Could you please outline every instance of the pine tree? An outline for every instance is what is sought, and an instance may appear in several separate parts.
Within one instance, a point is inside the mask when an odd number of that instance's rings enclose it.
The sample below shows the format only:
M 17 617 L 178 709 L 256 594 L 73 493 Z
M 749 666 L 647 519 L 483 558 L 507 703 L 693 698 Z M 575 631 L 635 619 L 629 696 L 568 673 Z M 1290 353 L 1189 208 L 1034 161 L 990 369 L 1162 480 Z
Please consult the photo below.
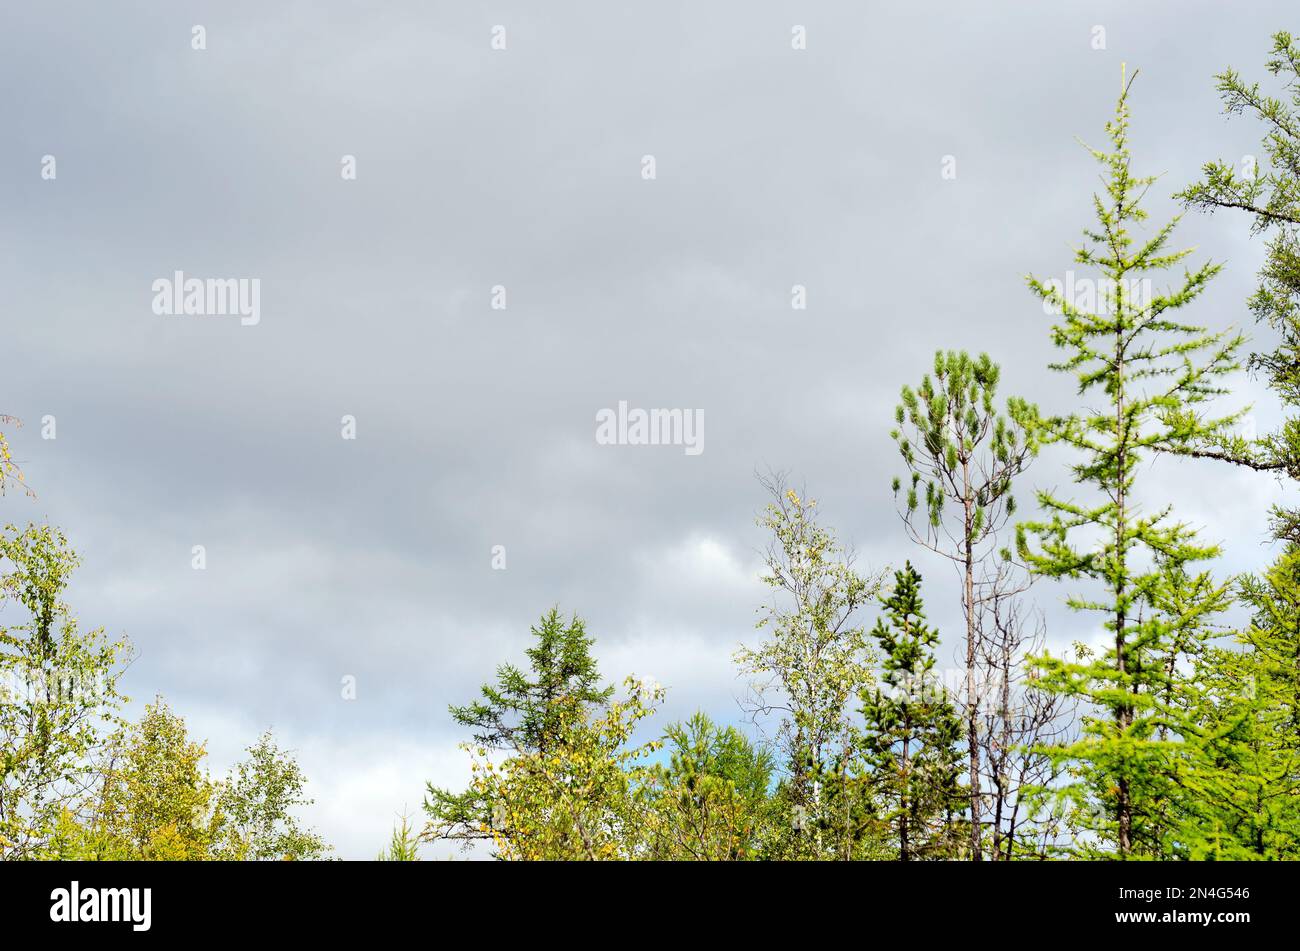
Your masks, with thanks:
M 895 574 L 895 588 L 881 600 L 885 614 L 870 632 L 882 652 L 881 685 L 862 694 L 864 723 L 862 747 L 882 819 L 897 841 L 899 860 L 949 856 L 957 844 L 953 813 L 961 807 L 963 795 L 958 780 L 962 763 L 956 746 L 961 735 L 961 722 L 944 686 L 934 677 L 935 651 L 939 641 L 937 630 L 926 625 L 920 591 L 921 577 L 909 563 Z
M 1113 120 L 1107 124 L 1110 151 L 1090 150 L 1105 170 L 1105 192 L 1093 197 L 1097 224 L 1088 230 L 1074 261 L 1099 270 L 1102 280 L 1090 307 L 1068 298 L 1060 286 L 1029 277 L 1030 288 L 1061 317 L 1052 329 L 1052 341 L 1067 354 L 1052 368 L 1077 375 L 1081 399 L 1099 395 L 1106 401 L 1101 409 L 1036 419 L 1037 438 L 1075 450 L 1080 458 L 1072 467 L 1076 485 L 1093 490 L 1094 498 L 1081 502 L 1042 490 L 1037 497 L 1046 517 L 1019 527 L 1019 550 L 1035 572 L 1052 578 L 1095 583 L 1105 593 L 1071 595 L 1066 602 L 1072 609 L 1100 613 L 1110 642 L 1104 652 L 1072 661 L 1043 657 L 1040 687 L 1080 697 L 1094 707 L 1078 741 L 1054 752 L 1077 776 L 1076 794 L 1089 790 L 1099 810 L 1086 824 L 1101 843 L 1111 843 L 1121 857 L 1158 851 L 1155 799 L 1168 772 L 1168 744 L 1184 737 L 1184 713 L 1168 702 L 1171 676 L 1197 648 L 1186 640 L 1205 636 L 1198 620 L 1224 607 L 1227 593 L 1191 568 L 1217 554 L 1216 546 L 1199 543 L 1190 527 L 1173 519 L 1169 507 L 1146 512 L 1135 496 L 1139 465 L 1154 454 L 1177 453 L 1230 427 L 1237 417 L 1206 419 L 1200 406 L 1222 392 L 1218 379 L 1236 368 L 1241 336 L 1216 333 L 1178 320 L 1176 312 L 1197 298 L 1220 268 L 1208 262 L 1184 274 L 1178 286 L 1161 293 L 1146 294 L 1145 275 L 1169 270 L 1192 252 L 1165 250 L 1177 217 L 1138 243 L 1130 230 L 1147 218 L 1139 203 L 1154 180 L 1131 172 L 1128 140 L 1130 82 L 1124 85 Z M 1191 601 L 1172 596 L 1176 586 L 1196 592 Z
M 961 602 L 965 624 L 965 718 L 967 743 L 971 859 L 982 859 L 980 705 L 977 690 L 981 680 L 979 633 L 981 613 L 987 609 L 1005 575 L 989 562 L 1000 559 L 997 535 L 1016 510 L 1011 481 L 1026 468 L 1035 449 L 1032 440 L 1019 421 L 1030 416 L 1030 407 L 1013 397 L 1008 403 L 1008 415 L 1000 414 L 995 405 L 1000 369 L 985 353 L 974 359 L 964 352 L 935 353 L 933 376 L 925 375 L 916 391 L 904 385 L 896 412 L 896 428 L 891 432 L 910 474 L 902 516 L 911 539 L 955 562 L 962 580 Z M 952 518 L 944 518 L 947 502 L 957 508 Z M 897 477 L 892 485 L 897 498 L 904 485 Z M 924 482 L 924 514 L 921 510 L 920 490 Z
M 775 766 L 771 752 L 754 746 L 737 728 L 719 726 L 700 711 L 684 722 L 671 724 L 662 738 L 669 761 L 647 770 L 648 781 L 643 788 L 647 801 L 649 858 L 674 860 L 744 860 L 758 857 L 774 816 L 768 792 Z

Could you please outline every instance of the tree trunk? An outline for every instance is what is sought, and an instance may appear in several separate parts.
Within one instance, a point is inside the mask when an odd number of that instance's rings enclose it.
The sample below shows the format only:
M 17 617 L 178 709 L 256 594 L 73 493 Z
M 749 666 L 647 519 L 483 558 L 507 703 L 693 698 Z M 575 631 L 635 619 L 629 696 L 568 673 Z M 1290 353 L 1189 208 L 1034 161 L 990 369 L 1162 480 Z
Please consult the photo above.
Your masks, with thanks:
M 980 783 L 980 756 L 978 730 L 978 709 L 975 680 L 976 648 L 974 593 L 974 557 L 972 537 L 974 500 L 971 496 L 969 460 L 963 458 L 964 505 L 965 509 L 964 588 L 966 631 L 966 712 L 969 761 L 970 823 L 970 848 L 972 861 L 982 861 Z
M 910 732 L 910 724 L 906 718 L 904 724 L 905 736 L 902 747 L 903 765 L 903 788 L 900 800 L 900 861 L 906 861 L 910 860 L 909 847 L 909 826 L 910 798 L 908 794 L 910 786 L 910 763 L 909 740 L 906 735 Z
M 1117 316 L 1116 342 L 1117 374 L 1116 415 L 1117 463 L 1116 524 L 1116 574 L 1114 592 L 1116 601 L 1115 636 L 1117 669 L 1122 680 L 1127 673 L 1127 663 L 1125 637 L 1126 611 L 1123 600 L 1127 587 L 1125 563 L 1126 497 L 1125 493 L 1127 434 L 1124 419 L 1124 371 L 1123 320 Z M 1122 774 L 1116 784 L 1116 808 L 1120 855 L 1126 859 L 1130 854 L 1132 846 L 1132 811 L 1128 779 Z M 1122 702 L 1116 710 L 1116 722 L 1121 735 L 1132 725 L 1132 707 Z

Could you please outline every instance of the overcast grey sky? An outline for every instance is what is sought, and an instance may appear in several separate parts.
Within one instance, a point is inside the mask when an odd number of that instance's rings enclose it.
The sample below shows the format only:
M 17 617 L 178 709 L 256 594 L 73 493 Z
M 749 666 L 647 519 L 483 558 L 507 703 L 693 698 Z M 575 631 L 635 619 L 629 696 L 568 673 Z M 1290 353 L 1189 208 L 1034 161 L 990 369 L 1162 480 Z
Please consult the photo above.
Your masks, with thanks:
M 927 571 L 932 618 L 956 632 L 953 578 L 906 542 L 888 491 L 897 460 L 887 435 L 899 386 L 920 379 L 937 347 L 985 349 L 1005 367 L 1005 388 L 1056 410 L 1074 406 L 1073 384 L 1048 372 L 1050 320 L 1024 286 L 1024 275 L 1062 276 L 1088 212 L 1098 169 L 1074 137 L 1101 143 L 1125 61 L 1135 69 L 1133 143 L 1138 170 L 1163 174 L 1148 205 L 1157 224 L 1205 160 L 1258 153 L 1259 128 L 1222 118 L 1212 75 L 1229 64 L 1260 79 L 1271 32 L 1298 26 L 1294 3 L 867 3 L 843 2 L 223 3 L 4 3 L 0 10 L 0 368 L 0 409 L 28 423 L 11 441 L 39 498 L 0 500 L 3 522 L 48 521 L 63 527 L 85 561 L 69 598 L 83 622 L 130 636 L 140 654 L 125 683 L 136 704 L 163 693 L 224 767 L 268 724 L 302 758 L 317 802 L 309 817 L 345 857 L 373 857 L 402 806 L 417 813 L 425 779 L 460 785 L 468 769 L 446 711 L 525 647 L 529 625 L 553 603 L 587 617 L 605 675 L 651 674 L 670 689 L 660 724 L 698 708 L 736 720 L 734 647 L 751 637 L 759 603 L 756 468 L 786 468 L 821 501 L 826 519 L 872 568 L 913 558 Z M 1209 465 L 1156 462 L 1148 479 L 1225 550 L 1224 572 L 1261 566 L 1266 505 L 1282 496 L 1272 480 Z M 1241 219 L 1189 217 L 1175 238 L 1228 265 L 1193 315 L 1213 327 L 1250 323 L 1244 305 L 1263 254 Z M 261 280 L 261 321 L 155 315 L 151 284 L 174 273 Z M 620 402 L 703 411 L 705 448 L 597 445 L 595 413 Z M 1094 633 L 1056 607 L 1065 590 L 1042 583 L 1034 590 L 1059 644 Z M 1242 377 L 1239 402 L 1254 401 L 1261 429 L 1277 417 L 1266 391 Z M 1045 456 L 1029 474 L 1029 485 L 1064 486 L 1062 459 Z M 807 287 L 807 310 L 791 309 L 792 285 Z M 39 438 L 44 415 L 57 417 L 57 440 Z M 357 700 L 340 698 L 342 676 L 357 677 Z M 357 439 L 341 439 L 342 416 L 356 416 Z M 492 570 L 492 546 L 505 546 L 507 570 Z M 491 308 L 492 286 L 507 288 L 507 309 Z M 791 49 L 793 26 L 806 26 L 807 49 Z M 356 180 L 341 177 L 342 156 L 356 156 Z M 202 544 L 208 568 L 192 570 L 191 547 Z M 506 50 L 492 49 L 493 26 L 505 26 Z M 193 26 L 206 28 L 206 50 L 192 49 Z

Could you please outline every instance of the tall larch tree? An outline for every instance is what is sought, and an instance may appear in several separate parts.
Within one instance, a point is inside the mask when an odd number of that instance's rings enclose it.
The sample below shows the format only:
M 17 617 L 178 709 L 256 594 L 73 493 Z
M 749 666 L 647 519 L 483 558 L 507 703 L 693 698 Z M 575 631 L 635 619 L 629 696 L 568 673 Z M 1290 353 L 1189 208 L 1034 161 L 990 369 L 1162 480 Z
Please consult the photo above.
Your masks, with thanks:
M 1216 77 L 1225 112 L 1230 116 L 1249 115 L 1258 120 L 1266 131 L 1262 143 L 1265 162 L 1257 156 L 1244 156 L 1239 164 L 1217 161 L 1205 164 L 1202 179 L 1178 194 L 1186 206 L 1208 212 L 1244 213 L 1249 218 L 1251 235 L 1267 237 L 1266 259 L 1249 306 L 1257 320 L 1277 334 L 1273 350 L 1251 354 L 1250 368 L 1262 374 L 1288 414 L 1279 430 L 1258 438 L 1227 432 L 1214 433 L 1199 444 L 1188 446 L 1191 454 L 1220 459 L 1300 479 L 1300 44 L 1287 32 L 1277 32 L 1266 68 L 1281 84 L 1281 97 L 1268 94 L 1256 83 L 1247 83 L 1231 68 Z M 1300 511 L 1276 505 L 1272 511 L 1273 534 L 1294 543 L 1300 542 Z
M 1174 287 L 1148 294 L 1151 278 L 1178 266 L 1192 251 L 1166 251 L 1177 217 L 1139 241 L 1132 231 L 1148 217 L 1140 203 L 1155 179 L 1132 173 L 1129 146 L 1131 80 L 1123 83 L 1114 118 L 1107 124 L 1110 150 L 1089 150 L 1103 168 L 1105 189 L 1092 200 L 1096 219 L 1075 255 L 1075 262 L 1101 275 L 1090 307 L 1066 296 L 1061 283 L 1028 278 L 1030 287 L 1058 317 L 1050 337 L 1065 356 L 1051 368 L 1077 376 L 1081 404 L 1098 399 L 1097 407 L 1057 416 L 1039 416 L 1034 423 L 1037 439 L 1074 451 L 1074 485 L 1091 496 L 1080 499 L 1039 491 L 1042 519 L 1019 526 L 1019 550 L 1035 572 L 1053 578 L 1096 585 L 1092 592 L 1071 594 L 1066 602 L 1072 609 L 1097 613 L 1108 635 L 1105 650 L 1073 661 L 1042 657 L 1042 687 L 1079 697 L 1093 708 L 1077 741 L 1056 751 L 1100 805 L 1090 831 L 1123 858 L 1151 850 L 1146 819 L 1164 764 L 1160 727 L 1183 722 L 1165 703 L 1171 652 L 1192 650 L 1185 640 L 1191 619 L 1216 611 L 1227 599 L 1223 586 L 1205 586 L 1193 603 L 1161 596 L 1219 550 L 1197 540 L 1193 528 L 1175 519 L 1169 507 L 1145 508 L 1137 492 L 1140 466 L 1157 454 L 1175 453 L 1230 429 L 1238 417 L 1207 418 L 1204 404 L 1223 392 L 1220 378 L 1237 368 L 1241 335 L 1213 332 L 1179 319 L 1178 312 L 1198 297 L 1220 268 L 1208 262 L 1184 273 Z M 1186 735 L 1176 728 L 1164 744 Z

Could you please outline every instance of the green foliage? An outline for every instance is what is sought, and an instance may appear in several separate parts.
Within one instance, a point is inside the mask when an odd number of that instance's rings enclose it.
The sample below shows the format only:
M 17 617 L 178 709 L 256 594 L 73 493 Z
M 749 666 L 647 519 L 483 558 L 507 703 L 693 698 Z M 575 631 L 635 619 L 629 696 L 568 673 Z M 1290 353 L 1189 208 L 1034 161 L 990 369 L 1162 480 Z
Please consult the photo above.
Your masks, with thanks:
M 10 448 L 2 428 L 0 430 L 0 496 L 5 495 L 10 485 L 16 486 L 24 491 L 29 497 L 33 494 L 30 489 L 24 482 L 24 477 L 21 469 L 12 457 Z M 0 414 L 0 426 L 6 426 L 21 427 L 21 421 L 11 416 Z
M 190 739 L 184 720 L 159 699 L 147 707 L 141 720 L 119 736 L 109 754 L 94 830 L 104 844 L 105 852 L 93 857 L 109 859 L 200 860 L 209 856 L 215 845 L 220 825 L 214 806 L 217 789 L 201 766 L 206 753 L 204 745 Z
M 550 738 L 561 729 L 560 714 L 554 704 L 557 699 L 570 698 L 578 703 L 600 704 L 612 695 L 613 687 L 601 688 L 599 671 L 590 651 L 593 639 L 587 636 L 584 622 L 575 615 L 566 625 L 557 608 L 552 608 L 530 632 L 537 641 L 526 651 L 533 679 L 513 665 L 505 664 L 497 670 L 497 685 L 485 685 L 481 688 L 482 700 L 450 709 L 457 724 L 474 729 L 474 741 L 486 747 L 504 750 L 545 750 Z
M 1206 635 L 1204 621 L 1227 604 L 1227 592 L 1191 567 L 1216 555 L 1218 548 L 1198 542 L 1191 527 L 1173 520 L 1168 507 L 1146 512 L 1133 496 L 1140 464 L 1152 453 L 1178 453 L 1226 430 L 1237 417 L 1207 419 L 1200 406 L 1223 391 L 1217 380 L 1236 368 L 1240 336 L 1212 332 L 1180 321 L 1175 313 L 1197 297 L 1220 268 L 1208 263 L 1184 273 L 1180 285 L 1144 300 L 1130 282 L 1174 267 L 1191 252 L 1165 250 L 1177 218 L 1137 243 L 1130 229 L 1147 218 L 1139 203 L 1154 179 L 1135 175 L 1130 169 L 1128 86 L 1108 127 L 1111 151 L 1090 150 L 1105 170 L 1105 192 L 1093 197 L 1097 225 L 1085 231 L 1086 243 L 1076 253 L 1075 262 L 1097 268 L 1110 291 L 1096 310 L 1085 310 L 1054 287 L 1030 277 L 1030 288 L 1061 313 L 1051 338 L 1066 354 L 1053 368 L 1077 375 L 1080 397 L 1103 396 L 1106 404 L 1096 411 L 1035 419 L 1038 439 L 1074 450 L 1080 460 L 1072 466 L 1075 484 L 1093 489 L 1094 501 L 1077 501 L 1044 491 L 1037 496 L 1047 518 L 1020 526 L 1019 549 L 1035 572 L 1056 579 L 1093 582 L 1104 594 L 1070 596 L 1070 608 L 1100 613 L 1111 644 L 1103 654 L 1073 662 L 1043 657 L 1039 686 L 1086 700 L 1093 709 L 1079 741 L 1054 751 L 1102 807 L 1096 815 L 1084 812 L 1084 826 L 1102 846 L 1113 846 L 1121 856 L 1160 852 L 1160 832 L 1151 812 L 1169 774 L 1170 743 L 1187 733 L 1184 712 L 1170 699 L 1184 665 Z
M 1211 414 L 1243 342 L 1180 317 L 1220 270 L 1210 262 L 1188 270 L 1189 251 L 1167 250 L 1178 219 L 1141 236 L 1144 196 L 1156 180 L 1131 171 L 1128 85 L 1121 93 L 1105 150 L 1090 150 L 1105 172 L 1075 263 L 1096 271 L 1100 293 L 1068 300 L 1061 286 L 1029 277 L 1029 286 L 1057 315 L 1050 337 L 1062 355 L 1052 367 L 1077 379 L 1080 409 L 1054 416 L 1014 397 L 998 408 L 999 367 L 986 355 L 942 350 L 917 388 L 903 387 L 891 435 L 907 470 L 892 486 L 909 537 L 959 566 L 966 639 L 964 709 L 936 676 L 938 633 L 926 620 L 919 573 L 908 563 L 892 576 L 859 573 L 852 556 L 820 522 L 816 502 L 773 478 L 759 524 L 769 535 L 759 644 L 740 647 L 734 659 L 751 684 L 746 712 L 769 733 L 761 744 L 699 712 L 654 734 L 647 723 L 665 699 L 662 687 L 628 677 L 621 691 L 603 684 L 583 620 L 551 610 L 532 628 L 526 666 L 502 665 L 473 701 L 449 711 L 470 734 L 471 781 L 462 792 L 428 786 L 422 832 L 403 815 L 379 861 L 417 861 L 422 840 L 482 841 L 497 858 L 513 860 L 767 860 L 999 858 L 1300 859 L 1300 510 L 1274 508 L 1273 531 L 1289 545 L 1263 577 L 1244 577 L 1234 590 L 1252 617 L 1228 644 L 1219 620 L 1235 593 L 1204 566 L 1219 553 L 1161 504 L 1148 466 L 1180 455 L 1216 459 L 1300 478 L 1300 43 L 1277 32 L 1267 68 L 1284 90 L 1275 98 L 1229 69 L 1217 77 L 1226 112 L 1262 120 L 1267 167 L 1239 170 L 1218 161 L 1178 197 L 1190 208 L 1244 210 L 1269 247 L 1250 308 L 1279 338 L 1273 350 L 1250 357 L 1291 414 L 1279 431 L 1256 440 L 1236 431 L 1243 414 Z M 119 717 L 128 644 L 82 628 L 62 599 L 78 561 L 61 532 L 35 524 L 0 532 L 0 538 L 0 859 L 289 860 L 326 858 L 330 848 L 295 816 L 310 801 L 297 760 L 264 733 L 223 780 L 208 774 L 205 747 L 160 698 L 130 725 Z M 1043 655 L 1020 607 L 1025 565 L 1036 575 L 1076 585 L 1066 605 L 1097 618 L 1096 635 L 1068 656 Z M 1016 514 L 1013 486 L 1041 445 L 1069 453 L 1074 494 L 1039 491 L 1040 516 L 1017 527 L 1016 562 L 998 534 Z M 0 493 L 28 488 L 0 430 Z M 1075 701 L 1085 709 L 1077 734 L 1056 715 Z M 884 613 L 868 632 L 859 613 L 878 598 Z M 1151 277 L 1182 269 L 1170 288 L 1150 294 Z
M 933 376 L 926 374 L 917 390 L 904 386 L 895 414 L 896 427 L 891 433 L 910 475 L 901 516 L 912 539 L 955 563 L 961 573 L 961 601 L 965 626 L 965 719 L 968 759 L 968 798 L 971 858 L 982 859 L 982 828 L 981 753 L 978 684 L 988 679 L 981 671 L 981 617 L 1005 596 L 1005 573 L 989 561 L 1010 559 L 1009 551 L 995 551 L 1001 531 L 1015 511 L 1012 481 L 1025 470 L 1036 450 L 1032 427 L 1026 425 L 1037 414 L 1034 406 L 1012 397 L 1003 416 L 995 406 L 1000 369 L 985 353 L 973 359 L 965 352 L 939 352 L 935 354 Z M 894 478 L 893 486 L 896 499 L 902 489 L 902 480 Z M 921 514 L 920 489 L 924 485 L 924 518 Z M 945 519 L 945 505 L 952 514 Z
M 802 810 L 812 826 L 829 823 L 822 791 L 853 760 L 852 700 L 873 682 L 874 655 L 856 615 L 881 589 L 884 574 L 862 575 L 854 568 L 853 558 L 818 521 L 815 500 L 804 498 L 775 478 L 766 485 L 773 498 L 758 523 L 772 534 L 763 581 L 781 596 L 765 607 L 757 628 L 767 632 L 767 638 L 755 647 L 743 646 L 734 655 L 741 672 L 750 678 L 751 696 L 745 705 L 756 720 L 773 715 L 780 718 L 774 736 L 788 774 L 784 792 L 792 810 Z M 825 837 L 795 839 L 818 852 L 838 853 L 839 848 Z
M 190 737 L 184 720 L 160 698 L 149 704 L 140 720 L 119 731 L 108 745 L 81 818 L 67 808 L 60 813 L 40 857 L 89 860 L 295 860 L 324 858 L 329 850 L 319 836 L 300 828 L 291 810 L 311 802 L 302 795 L 305 780 L 293 757 L 278 749 L 268 732 L 249 748 L 249 758 L 236 765 L 225 781 L 215 781 L 205 769 L 206 747 Z
M 1018 398 L 1010 398 L 1006 416 L 995 408 L 1000 369 L 985 353 L 973 359 L 965 352 L 936 352 L 932 377 L 927 373 L 916 390 L 904 385 L 895 414 L 896 427 L 891 433 L 909 472 L 903 515 L 909 529 L 920 540 L 939 551 L 941 533 L 946 531 L 955 557 L 994 536 L 999 526 L 1016 510 L 1011 481 L 1026 467 L 1034 451 L 1032 435 L 1021 423 L 1033 413 L 1033 408 Z M 948 501 L 960 506 L 953 529 L 945 524 L 943 516 Z M 894 479 L 895 495 L 904 490 L 901 479 Z M 923 506 L 924 519 L 919 525 L 915 517 Z
M 1246 83 L 1235 70 L 1227 69 L 1216 77 L 1225 112 L 1230 115 L 1252 114 L 1266 130 L 1262 145 L 1267 162 L 1237 169 L 1222 160 L 1205 164 L 1202 179 L 1178 195 L 1187 206 L 1211 212 L 1224 208 L 1248 214 L 1251 234 L 1268 236 L 1267 254 L 1256 291 L 1248 303 L 1256 318 L 1277 334 L 1274 350 L 1251 355 L 1251 366 L 1261 372 L 1290 414 L 1278 432 L 1256 439 L 1232 433 L 1215 433 L 1193 449 L 1194 454 L 1224 459 L 1258 469 L 1284 471 L 1291 479 L 1300 479 L 1300 420 L 1295 414 L 1300 405 L 1300 46 L 1288 32 L 1276 32 L 1266 70 L 1281 81 L 1283 99 L 1264 93 L 1258 83 Z M 1277 536 L 1294 542 L 1300 540 L 1300 513 L 1280 507 L 1273 508 L 1273 527 Z
M 126 699 L 118 685 L 131 654 L 127 641 L 109 639 L 101 628 L 84 633 L 62 596 L 79 561 L 61 532 L 48 526 L 31 525 L 21 530 L 7 525 L 0 535 L 0 603 L 17 623 L 0 627 L 0 858 L 167 859 L 318 857 L 327 849 L 317 836 L 299 829 L 289 810 L 308 801 L 301 796 L 305 780 L 292 758 L 276 749 L 268 734 L 250 750 L 251 759 L 237 768 L 229 783 L 215 783 L 202 768 L 203 745 L 189 740 L 183 720 L 159 700 L 129 729 L 117 713 Z M 13 478 L 7 447 L 0 441 L 0 481 Z
M 410 819 L 407 815 L 403 814 L 398 823 L 394 826 L 389 845 L 386 850 L 380 852 L 377 857 L 377 861 L 400 862 L 410 862 L 419 861 L 419 836 L 415 827 L 411 824 Z
M 1170 837 L 1174 844 L 1168 851 L 1188 859 L 1293 860 L 1300 858 L 1300 571 L 1300 550 L 1291 545 L 1262 579 L 1247 577 L 1242 584 L 1242 598 L 1254 611 L 1252 623 L 1237 635 L 1237 645 L 1207 649 L 1197 660 L 1193 677 L 1185 688 L 1198 736 L 1193 755 L 1179 763 L 1176 805 L 1177 824 Z
M 903 861 L 954 856 L 958 842 L 954 812 L 963 807 L 963 795 L 958 779 L 962 763 L 956 746 L 961 734 L 960 720 L 946 690 L 934 675 L 939 633 L 926 624 L 920 591 L 921 577 L 909 563 L 895 574 L 894 589 L 881 600 L 885 613 L 871 632 L 883 655 L 881 685 L 861 693 L 865 723 L 861 742 L 879 818 L 897 844 L 896 857 Z
M 483 684 L 480 700 L 450 708 L 454 722 L 473 731 L 473 747 L 520 756 L 549 752 L 555 743 L 573 729 L 572 717 L 584 717 L 586 708 L 605 704 L 613 694 L 613 686 L 601 687 L 599 670 L 590 649 L 595 640 L 587 635 L 584 621 L 575 615 L 566 623 L 554 607 L 530 630 L 535 642 L 526 651 L 530 666 L 526 673 L 510 663 L 498 667 L 496 684 Z M 428 820 L 425 837 L 455 839 L 465 842 L 490 838 L 493 803 L 485 798 L 479 784 L 459 793 L 429 784 L 424 805 Z
M 625 699 L 611 697 L 596 707 L 571 695 L 555 698 L 548 719 L 553 731 L 547 738 L 546 748 L 522 749 L 498 764 L 485 746 L 468 747 L 473 757 L 471 794 L 488 807 L 487 820 L 478 830 L 493 841 L 498 858 L 514 860 L 602 860 L 644 858 L 647 799 L 640 788 L 648 778 L 645 759 L 661 747 L 660 740 L 634 744 L 633 735 L 641 721 L 654 713 L 663 696 L 662 688 L 629 678 L 625 682 Z
M 219 848 L 222 857 L 250 860 L 313 860 L 326 857 L 329 848 L 320 836 L 299 826 L 293 811 L 314 801 L 305 795 L 306 777 L 291 754 L 280 749 L 268 730 L 247 751 L 248 757 L 237 764 L 219 790 L 215 805 L 220 833 Z
M 737 860 L 759 857 L 771 836 L 771 824 L 777 820 L 768 798 L 776 766 L 770 752 L 756 748 L 734 727 L 720 727 L 699 711 L 684 723 L 669 725 L 662 740 L 670 756 L 668 765 L 655 765 L 646 771 L 644 787 L 648 813 L 648 856 L 656 859 Z
M 123 700 L 117 686 L 130 653 L 126 641 L 109 639 L 101 629 L 84 632 L 61 597 L 78 562 L 62 533 L 47 526 L 30 525 L 22 531 L 8 525 L 0 535 L 0 606 L 18 610 L 18 624 L 0 627 L 0 858 L 29 858 L 41 850 L 65 811 L 78 812 L 84 803 L 84 789 L 93 782 L 94 758 L 103 751 L 105 736 L 118 725 L 117 710 Z

